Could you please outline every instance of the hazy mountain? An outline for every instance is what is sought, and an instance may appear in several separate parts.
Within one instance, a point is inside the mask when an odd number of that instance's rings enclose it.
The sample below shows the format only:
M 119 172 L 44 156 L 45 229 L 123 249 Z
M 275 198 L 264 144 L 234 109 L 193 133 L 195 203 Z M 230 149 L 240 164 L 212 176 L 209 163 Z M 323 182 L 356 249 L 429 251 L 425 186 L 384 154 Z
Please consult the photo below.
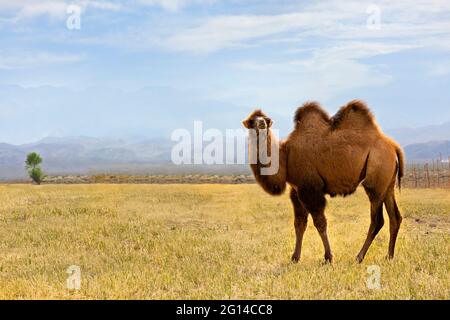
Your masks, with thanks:
M 121 166 L 129 167 L 131 171 L 134 165 L 168 163 L 170 160 L 170 153 L 173 142 L 163 139 L 148 139 L 136 141 L 133 140 L 129 141 L 118 139 L 102 139 L 87 137 L 73 137 L 63 138 L 47 137 L 35 143 L 27 144 L 17 146 L 3 143 L 0 144 L 0 179 L 13 179 L 26 177 L 24 166 L 25 157 L 30 152 L 36 151 L 40 153 L 44 159 L 43 168 L 48 174 L 66 174 L 70 173 L 79 174 L 84 174 L 88 172 L 105 171 L 109 168 Z
M 435 141 L 450 140 L 450 122 L 447 122 L 440 125 L 433 125 L 415 128 L 400 128 L 396 129 L 386 130 L 386 133 L 393 138 L 402 145 L 405 146 L 411 144 L 423 143 L 431 141 Z
M 426 161 L 438 159 L 442 157 L 443 160 L 448 160 L 450 155 L 450 140 L 445 141 L 435 141 L 424 143 L 412 144 L 404 147 L 405 154 L 408 161 Z
M 22 179 L 26 177 L 24 162 L 27 153 L 34 151 L 40 152 L 44 159 L 43 167 L 47 174 L 53 175 L 66 174 L 89 174 L 104 173 L 151 174 L 156 173 L 171 174 L 192 173 L 235 174 L 248 173 L 248 166 L 236 165 L 223 165 L 219 166 L 195 165 L 176 166 L 171 163 L 170 157 L 172 146 L 176 143 L 166 139 L 150 139 L 143 137 L 132 137 L 121 139 L 104 139 L 83 136 L 63 138 L 48 137 L 34 143 L 16 146 L 10 144 L 0 143 L 0 179 Z M 450 140 L 444 141 L 434 141 L 425 143 L 411 144 L 404 147 L 408 162 L 436 159 L 441 155 L 444 160 L 450 156 Z

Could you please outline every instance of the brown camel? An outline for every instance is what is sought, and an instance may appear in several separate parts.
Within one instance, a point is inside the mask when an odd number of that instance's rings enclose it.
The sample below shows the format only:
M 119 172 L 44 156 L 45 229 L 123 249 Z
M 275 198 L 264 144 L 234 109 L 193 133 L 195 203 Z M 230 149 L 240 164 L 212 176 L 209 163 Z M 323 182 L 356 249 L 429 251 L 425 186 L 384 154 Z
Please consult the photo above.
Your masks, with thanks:
M 397 143 L 382 133 L 369 109 L 362 101 L 354 100 L 341 108 L 334 117 L 330 117 L 317 102 L 307 102 L 295 112 L 295 128 L 285 140 L 278 142 L 271 131 L 272 120 L 260 110 L 256 110 L 243 121 L 244 126 L 252 131 L 255 140 L 249 139 L 249 153 L 257 156 L 250 165 L 257 182 L 268 194 L 279 195 L 283 193 L 288 183 L 291 187 L 290 198 L 294 207 L 296 242 L 292 260 L 296 263 L 300 258 L 303 235 L 306 228 L 308 214 L 310 214 L 323 242 L 326 262 L 332 262 L 332 254 L 327 234 L 327 222 L 324 213 L 326 205 L 325 194 L 333 197 L 337 195 L 347 196 L 353 193 L 361 182 L 369 198 L 371 205 L 371 222 L 365 242 L 357 257 L 357 262 L 362 262 L 371 243 L 384 224 L 383 213 L 383 204 L 385 205 L 390 221 L 390 236 L 388 257 L 393 259 L 396 240 L 402 218 L 396 203 L 394 190 L 397 176 L 399 188 L 404 169 L 404 159 L 403 152 Z M 261 170 L 272 165 L 272 162 L 261 162 L 260 157 L 260 149 L 268 150 L 267 155 L 271 159 L 271 150 L 279 150 L 279 161 L 276 172 L 267 175 L 261 174 Z

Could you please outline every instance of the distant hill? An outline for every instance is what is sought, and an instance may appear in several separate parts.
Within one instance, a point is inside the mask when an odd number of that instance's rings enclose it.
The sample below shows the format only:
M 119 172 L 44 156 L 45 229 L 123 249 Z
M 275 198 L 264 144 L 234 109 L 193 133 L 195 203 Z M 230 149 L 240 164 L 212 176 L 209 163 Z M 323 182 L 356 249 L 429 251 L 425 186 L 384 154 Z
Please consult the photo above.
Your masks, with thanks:
M 147 164 L 160 164 L 169 162 L 172 143 L 163 139 L 148 139 L 137 141 L 128 141 L 116 139 L 100 139 L 88 137 L 80 137 L 58 138 L 49 137 L 41 140 L 35 143 L 16 146 L 15 145 L 0 143 L 0 179 L 11 179 L 24 178 L 26 175 L 24 168 L 24 161 L 27 153 L 34 151 L 39 152 L 44 159 L 43 169 L 50 174 L 84 173 L 89 172 L 100 171 L 109 167 L 128 166 Z
M 144 137 L 134 137 L 119 139 L 104 139 L 82 136 L 64 138 L 48 137 L 34 143 L 26 144 L 17 146 L 0 142 L 0 180 L 8 180 L 23 179 L 27 177 L 24 168 L 24 161 L 27 153 L 34 151 L 40 152 L 44 159 L 43 169 L 51 175 L 112 173 L 119 174 L 189 174 L 200 173 L 223 174 L 248 174 L 249 170 L 247 165 L 189 165 L 177 166 L 171 163 L 171 150 L 174 143 L 168 139 L 158 138 L 149 139 Z M 409 144 L 404 147 L 406 157 L 408 162 L 417 161 L 427 161 L 438 158 L 440 153 L 445 160 L 450 154 L 450 139 L 446 140 Z
M 4 143 L 0 143 L 0 180 L 13 180 L 26 178 L 24 163 L 27 153 L 34 151 L 39 152 L 44 159 L 43 166 L 44 171 L 50 175 L 113 173 L 122 174 L 189 174 L 193 173 L 230 174 L 246 174 L 250 172 L 247 165 L 174 165 L 171 161 L 171 150 L 175 142 L 167 139 L 159 138 L 150 139 L 142 137 L 138 137 L 122 139 L 104 139 L 81 136 L 63 138 L 51 137 L 45 138 L 37 142 L 18 146 Z
M 408 161 L 428 161 L 438 159 L 441 155 L 443 160 L 447 160 L 450 155 L 450 139 L 445 141 L 433 141 L 425 143 L 421 143 L 413 144 L 404 147 L 405 154 Z
M 448 122 L 438 125 L 433 125 L 415 128 L 402 128 L 387 130 L 384 131 L 402 145 L 405 146 L 412 144 L 425 143 L 432 141 L 441 141 L 450 140 L 450 122 Z

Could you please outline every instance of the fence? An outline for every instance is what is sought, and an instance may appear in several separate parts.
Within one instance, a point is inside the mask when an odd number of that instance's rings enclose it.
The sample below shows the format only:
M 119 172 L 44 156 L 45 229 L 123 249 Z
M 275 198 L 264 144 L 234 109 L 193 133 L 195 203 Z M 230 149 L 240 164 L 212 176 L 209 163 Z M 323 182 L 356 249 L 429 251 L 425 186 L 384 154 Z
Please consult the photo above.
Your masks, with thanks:
M 411 163 L 406 164 L 406 170 L 405 175 L 402 181 L 402 185 L 409 188 L 450 188 L 450 156 L 449 161 L 435 160 L 429 162 Z

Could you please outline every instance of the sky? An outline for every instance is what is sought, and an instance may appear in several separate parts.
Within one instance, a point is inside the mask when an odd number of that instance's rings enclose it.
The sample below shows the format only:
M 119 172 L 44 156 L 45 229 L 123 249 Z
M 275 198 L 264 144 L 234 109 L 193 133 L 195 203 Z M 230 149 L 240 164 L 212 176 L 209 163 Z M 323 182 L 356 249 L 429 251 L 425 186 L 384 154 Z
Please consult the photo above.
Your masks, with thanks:
M 366 100 L 383 128 L 416 127 L 450 122 L 450 0 L 351 1 L 213 0 L 144 0 L 112 1 L 0 0 L 0 142 L 19 144 L 38 140 L 46 136 L 119 136 L 124 135 L 169 136 L 171 130 L 181 127 L 191 129 L 193 120 L 203 120 L 208 127 L 240 128 L 240 120 L 257 106 L 267 112 L 282 129 L 288 130 L 296 108 L 307 100 L 318 100 L 331 114 L 348 101 L 356 98 Z

